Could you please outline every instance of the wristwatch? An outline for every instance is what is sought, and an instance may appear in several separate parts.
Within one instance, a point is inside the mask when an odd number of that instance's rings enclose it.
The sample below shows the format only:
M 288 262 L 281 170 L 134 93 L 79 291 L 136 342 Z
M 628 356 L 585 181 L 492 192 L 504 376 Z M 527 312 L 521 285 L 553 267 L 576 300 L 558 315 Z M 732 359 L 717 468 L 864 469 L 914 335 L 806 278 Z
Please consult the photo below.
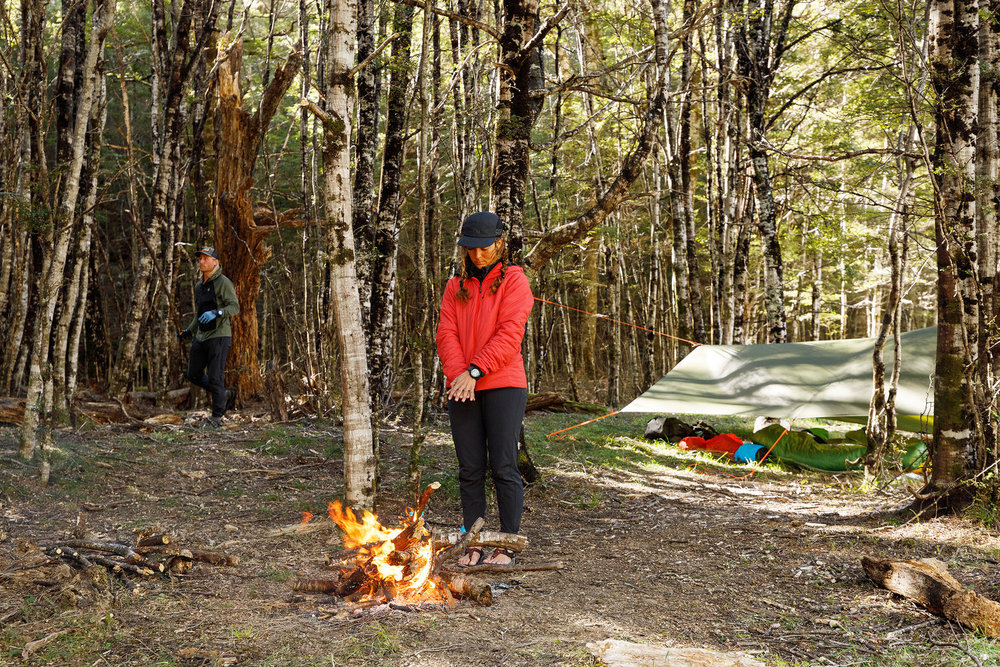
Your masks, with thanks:
M 484 375 L 483 371 L 475 365 L 469 365 L 468 371 L 471 377 L 478 380 L 480 378 Z

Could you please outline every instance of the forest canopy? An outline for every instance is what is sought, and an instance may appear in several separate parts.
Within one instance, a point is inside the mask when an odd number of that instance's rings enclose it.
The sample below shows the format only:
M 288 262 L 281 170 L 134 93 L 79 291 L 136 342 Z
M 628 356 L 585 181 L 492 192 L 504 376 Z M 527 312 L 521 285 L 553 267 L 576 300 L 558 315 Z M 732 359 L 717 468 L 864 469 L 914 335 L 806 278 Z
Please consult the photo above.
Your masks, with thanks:
M 183 385 L 184 354 L 174 335 L 192 316 L 195 248 L 214 245 L 245 306 L 235 322 L 228 372 L 244 399 L 263 398 L 274 381 L 316 413 L 394 410 L 402 403 L 425 405 L 440 399 L 442 380 L 431 343 L 443 284 L 455 269 L 457 225 L 472 212 L 492 209 L 505 221 L 514 258 L 528 270 L 537 301 L 525 337 L 530 391 L 559 390 L 575 400 L 622 406 L 672 367 L 695 343 L 767 343 L 884 336 L 938 323 L 941 271 L 956 265 L 960 291 L 984 307 L 973 314 L 965 297 L 964 354 L 994 368 L 994 327 L 996 254 L 983 252 L 995 230 L 995 165 L 994 21 L 966 2 L 965 22 L 942 23 L 939 3 L 819 2 L 745 0 L 630 3 L 506 1 L 278 2 L 9 2 L 0 0 L 0 229 L 1 384 L 5 396 L 27 396 L 22 454 L 30 457 L 45 430 L 72 417 L 74 400 L 87 392 L 124 399 L 130 391 L 162 392 Z M 996 390 L 991 369 L 956 381 L 978 422 L 973 469 L 982 470 L 993 461 Z M 985 203 L 965 218 L 949 208 L 965 187 Z M 949 237 L 975 265 L 948 263 Z

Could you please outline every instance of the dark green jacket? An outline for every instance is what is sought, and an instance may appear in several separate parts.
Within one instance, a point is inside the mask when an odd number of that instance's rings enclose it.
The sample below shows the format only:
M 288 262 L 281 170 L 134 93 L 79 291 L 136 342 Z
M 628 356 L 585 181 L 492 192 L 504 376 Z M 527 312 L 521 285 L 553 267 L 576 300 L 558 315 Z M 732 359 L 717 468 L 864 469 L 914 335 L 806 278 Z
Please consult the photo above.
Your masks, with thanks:
M 195 292 L 196 314 L 184 331 L 194 332 L 197 340 L 204 340 L 212 338 L 231 337 L 232 333 L 230 318 L 238 313 L 240 309 L 238 299 L 232 283 L 222 272 L 219 265 L 207 281 L 199 280 L 195 286 Z M 198 317 L 208 310 L 222 311 L 220 315 L 207 324 L 200 324 Z

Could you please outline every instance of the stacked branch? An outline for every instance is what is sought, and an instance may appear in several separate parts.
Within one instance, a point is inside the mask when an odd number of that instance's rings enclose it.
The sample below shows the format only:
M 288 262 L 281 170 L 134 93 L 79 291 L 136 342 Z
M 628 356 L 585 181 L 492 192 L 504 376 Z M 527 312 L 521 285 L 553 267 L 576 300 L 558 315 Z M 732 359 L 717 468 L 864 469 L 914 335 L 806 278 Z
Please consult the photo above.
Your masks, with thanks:
M 426 573 L 435 590 L 442 594 L 446 602 L 453 603 L 452 595 L 472 600 L 483 605 L 492 604 L 492 591 L 487 584 L 463 573 L 459 575 L 441 570 L 443 564 L 460 556 L 472 538 L 478 535 L 484 522 L 481 518 L 467 534 L 452 545 L 446 542 L 439 549 L 433 535 L 424 526 L 423 513 L 430 496 L 441 485 L 435 482 L 425 489 L 414 509 L 407 511 L 403 529 L 393 537 L 384 541 L 349 548 L 341 552 L 342 560 L 331 559 L 329 564 L 338 570 L 337 577 L 320 579 L 299 579 L 293 586 L 293 590 L 306 593 L 326 593 L 340 596 L 351 604 L 392 603 L 408 581 L 419 573 Z M 376 558 L 383 555 L 384 563 L 403 569 L 399 579 L 381 574 Z M 430 563 L 424 554 L 430 554 Z
M 75 538 L 61 541 L 44 547 L 44 551 L 49 557 L 63 560 L 82 568 L 101 566 L 113 574 L 123 576 L 127 574 L 150 578 L 155 575 L 184 574 L 191 570 L 194 563 L 199 562 L 222 566 L 237 566 L 239 561 L 238 557 L 227 554 L 177 546 L 168 534 L 144 531 L 137 534 L 132 544 Z

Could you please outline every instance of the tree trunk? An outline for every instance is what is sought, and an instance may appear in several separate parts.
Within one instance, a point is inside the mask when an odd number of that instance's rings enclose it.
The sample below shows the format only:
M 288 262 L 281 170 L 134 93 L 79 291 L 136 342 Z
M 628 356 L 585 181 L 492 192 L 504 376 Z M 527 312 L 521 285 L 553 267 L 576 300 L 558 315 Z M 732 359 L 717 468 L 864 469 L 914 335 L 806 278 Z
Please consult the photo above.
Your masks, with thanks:
M 352 224 L 352 199 L 350 169 L 350 144 L 354 85 L 347 75 L 354 66 L 357 6 L 353 0 L 339 2 L 327 1 L 326 8 L 329 18 L 325 38 L 326 57 L 324 85 L 325 100 L 323 164 L 329 262 L 328 304 L 334 321 L 341 355 L 341 385 L 344 425 L 345 501 L 356 508 L 373 508 L 375 500 L 375 478 L 376 464 L 372 431 L 369 384 L 358 280 L 355 268 L 355 248 Z
M 58 227 L 51 245 L 44 248 L 47 261 L 39 295 L 40 306 L 36 312 L 27 398 L 19 455 L 25 461 L 32 457 L 38 442 L 38 430 L 43 418 L 43 374 L 49 367 L 50 338 L 56 305 L 63 285 L 65 265 L 76 218 L 76 211 L 86 147 L 85 137 L 97 88 L 105 38 L 112 25 L 115 9 L 115 0 L 105 0 L 95 6 L 90 39 L 83 66 L 83 80 L 78 93 L 77 109 L 72 139 L 73 150 L 69 163 L 65 165 L 65 175 L 56 222 Z M 43 468 L 44 481 L 47 468 Z
M 787 338 L 787 324 L 783 296 L 783 262 L 779 243 L 776 204 L 773 196 L 766 137 L 767 123 L 767 105 L 771 87 L 783 54 L 785 39 L 795 0 L 787 0 L 776 17 L 772 0 L 747 0 L 745 7 L 742 0 L 737 0 L 737 5 L 744 13 L 744 24 L 737 30 L 737 49 L 739 56 L 739 71 L 743 78 L 749 127 L 748 150 L 753 169 L 757 206 L 758 226 L 764 259 L 765 305 L 768 321 L 768 342 L 783 343 Z M 772 25 L 777 18 L 778 24 Z
M 263 388 L 258 355 L 258 328 L 256 302 L 259 293 L 262 268 L 270 258 L 271 250 L 264 242 L 267 231 L 259 231 L 255 223 L 249 193 L 253 183 L 253 172 L 259 149 L 272 118 L 299 70 L 302 55 L 297 51 L 292 52 L 263 92 L 259 108 L 252 114 L 244 107 L 240 79 L 242 64 L 242 42 L 232 47 L 227 57 L 220 62 L 217 71 L 216 157 L 215 246 L 220 255 L 224 273 L 233 283 L 240 305 L 240 312 L 231 320 L 233 337 L 227 365 L 238 392 L 242 397 L 259 396 Z
M 623 156 L 619 173 L 597 197 L 594 205 L 575 219 L 547 231 L 533 248 L 526 254 L 524 264 L 537 272 L 565 245 L 581 239 L 589 232 L 604 221 L 611 211 L 615 209 L 625 197 L 629 188 L 639 176 L 644 163 L 654 147 L 658 130 L 662 125 L 662 115 L 666 97 L 661 73 L 655 86 L 648 91 L 649 96 L 648 105 L 642 117 L 638 138 L 630 153 Z M 657 30 L 666 31 L 666 26 L 657 21 Z M 668 54 L 664 52 L 661 60 L 666 62 Z M 654 16 L 660 15 L 654 11 Z
M 935 209 L 935 231 L 938 274 L 938 327 L 934 401 L 935 405 L 931 490 L 946 491 L 978 470 L 985 463 L 979 456 L 982 434 L 982 421 L 975 402 L 968 372 L 978 336 L 978 305 L 973 284 L 975 279 L 974 250 L 966 245 L 976 225 L 976 200 L 965 193 L 974 191 L 976 130 L 978 118 L 978 64 L 977 57 L 979 24 L 978 3 L 968 0 L 933 0 L 931 11 L 931 53 L 932 83 L 938 102 L 936 109 L 936 140 L 933 163 L 937 181 Z
M 154 346 L 163 352 L 173 346 L 173 341 L 164 340 L 164 329 L 175 330 L 186 323 L 170 322 L 171 281 L 165 275 L 172 270 L 170 259 L 173 255 L 176 230 L 171 229 L 182 201 L 177 192 L 179 174 L 182 168 L 182 147 L 185 141 L 189 87 L 196 60 L 201 57 L 202 47 L 215 24 L 202 26 L 202 32 L 195 35 L 196 43 L 192 44 L 192 31 L 198 11 L 198 3 L 193 1 L 183 4 L 173 26 L 174 31 L 168 43 L 164 22 L 162 0 L 155 0 L 153 7 L 154 25 L 153 37 L 154 63 L 160 63 L 154 77 L 154 111 L 158 111 L 159 85 L 163 86 L 163 113 L 162 128 L 154 121 L 154 138 L 156 142 L 153 153 L 154 171 L 149 228 L 142 230 L 133 198 L 133 209 L 128 214 L 132 219 L 136 236 L 143 236 L 137 248 L 139 262 L 113 370 L 108 390 L 110 395 L 120 397 L 128 391 L 137 362 L 140 338 L 151 313 L 157 309 L 150 307 L 159 280 L 161 313 L 168 320 L 159 327 L 152 327 L 149 333 L 152 338 L 160 337 Z
M 504 26 L 499 42 L 499 84 L 495 146 L 492 169 L 491 190 L 492 209 L 507 226 L 507 242 L 512 262 L 519 265 L 522 254 L 522 236 L 526 185 L 529 168 L 529 147 L 531 130 L 542 107 L 541 101 L 530 96 L 532 87 L 541 87 L 541 43 L 526 51 L 529 40 L 534 36 L 538 25 L 539 0 L 503 0 Z
M 393 311 L 396 287 L 396 273 L 402 203 L 402 179 L 405 161 L 408 108 L 407 94 L 411 80 L 410 50 L 414 9 L 410 4 L 397 3 L 394 10 L 393 29 L 399 36 L 393 43 L 391 51 L 386 120 L 386 135 L 383 155 L 382 182 L 373 240 L 370 306 L 366 330 L 369 350 L 369 361 L 373 406 L 376 413 L 384 409 L 390 399 L 394 372 L 392 361 L 393 341 Z
M 53 421 L 57 423 L 70 413 L 76 382 L 77 359 L 80 337 L 88 295 L 90 252 L 92 233 L 95 221 L 94 211 L 97 201 L 97 190 L 102 138 L 106 116 L 107 95 L 105 83 L 102 76 L 97 99 L 93 107 L 86 137 L 87 145 L 87 158 L 81 180 L 80 199 L 82 203 L 81 221 L 71 259 L 72 267 L 59 317 L 54 348 L 53 397 L 54 412 Z
M 353 196 L 353 223 L 357 246 L 357 270 L 363 296 L 362 304 L 365 321 L 369 322 L 370 302 L 370 286 L 372 282 L 373 240 L 374 222 L 377 216 L 375 170 L 375 164 L 378 145 L 380 98 L 381 92 L 382 68 L 378 62 L 371 62 L 357 74 L 358 122 L 355 150 Z M 357 61 L 362 63 L 374 53 L 377 22 L 374 0 L 358 0 Z M 410 29 L 408 25 L 406 31 L 408 36 Z

